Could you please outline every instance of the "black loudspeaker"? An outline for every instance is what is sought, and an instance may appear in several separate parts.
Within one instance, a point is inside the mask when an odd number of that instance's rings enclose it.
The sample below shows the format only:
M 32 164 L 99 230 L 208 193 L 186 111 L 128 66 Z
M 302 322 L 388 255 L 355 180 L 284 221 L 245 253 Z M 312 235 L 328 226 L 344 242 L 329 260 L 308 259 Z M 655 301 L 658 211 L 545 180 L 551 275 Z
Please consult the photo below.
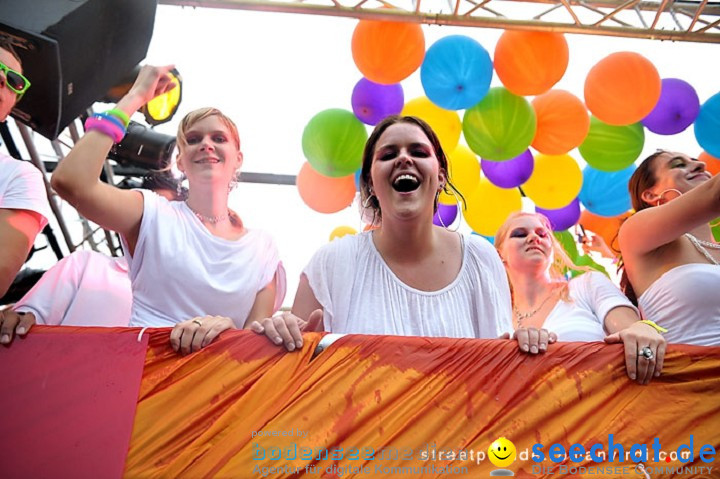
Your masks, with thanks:
M 0 0 L 0 36 L 10 38 L 23 63 L 23 73 L 31 83 L 31 87 L 12 112 L 12 116 L 49 139 L 54 139 L 69 124 L 117 83 L 123 80 L 138 63 L 144 59 L 152 36 L 156 6 L 156 0 Z

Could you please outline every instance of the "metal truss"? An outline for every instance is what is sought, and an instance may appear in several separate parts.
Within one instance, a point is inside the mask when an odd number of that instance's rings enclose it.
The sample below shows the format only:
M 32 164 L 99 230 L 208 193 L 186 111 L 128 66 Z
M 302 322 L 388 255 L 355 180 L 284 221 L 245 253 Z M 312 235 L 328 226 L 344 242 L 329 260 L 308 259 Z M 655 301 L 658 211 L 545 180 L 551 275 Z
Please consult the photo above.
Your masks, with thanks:
M 490 28 L 561 32 L 674 41 L 720 43 L 720 1 L 662 0 L 441 0 L 300 0 L 293 2 L 270 0 L 159 0 L 160 4 L 181 6 L 248 10 L 350 17 L 361 19 L 416 22 L 416 23 Z

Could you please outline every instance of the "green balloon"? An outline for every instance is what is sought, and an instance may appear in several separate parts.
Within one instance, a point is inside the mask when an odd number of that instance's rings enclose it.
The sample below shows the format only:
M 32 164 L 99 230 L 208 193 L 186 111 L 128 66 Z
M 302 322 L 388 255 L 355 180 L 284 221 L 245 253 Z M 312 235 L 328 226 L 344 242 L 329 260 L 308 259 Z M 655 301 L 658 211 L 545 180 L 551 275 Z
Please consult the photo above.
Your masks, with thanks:
M 561 245 L 570 259 L 571 259 L 574 263 L 579 254 L 575 240 L 574 236 L 567 230 L 559 231 L 553 232 L 555 237 Z
M 523 97 L 514 94 L 503 87 L 493 87 L 488 93 L 483 100 L 466 111 L 463 119 L 463 132 L 469 147 L 484 159 L 495 161 L 509 160 L 520 155 L 528 148 L 535 136 L 537 124 L 536 115 L 530 103 Z
M 720 242 L 720 218 L 716 219 L 710 223 L 711 227 L 711 231 L 715 240 L 716 241 Z
M 584 141 L 578 148 L 582 156 L 589 165 L 598 170 L 609 172 L 619 171 L 629 166 L 637 160 L 643 149 L 645 138 L 643 125 L 638 123 L 622 126 L 609 125 L 594 117 L 591 117 L 589 133 Z
M 303 131 L 302 142 L 303 153 L 313 168 L 320 174 L 331 177 L 343 177 L 355 173 L 362 165 L 362 155 L 365 143 L 368 137 L 367 131 L 364 125 L 352 112 L 341 109 L 328 109 L 316 114 L 309 122 Z

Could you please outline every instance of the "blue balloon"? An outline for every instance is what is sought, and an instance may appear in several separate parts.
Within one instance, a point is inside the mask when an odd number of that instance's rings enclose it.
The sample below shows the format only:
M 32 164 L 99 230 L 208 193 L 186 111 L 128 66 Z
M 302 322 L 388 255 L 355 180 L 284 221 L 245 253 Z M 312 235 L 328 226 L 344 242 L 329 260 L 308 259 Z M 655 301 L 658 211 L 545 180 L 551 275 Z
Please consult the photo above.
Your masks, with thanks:
M 360 168 L 355 172 L 354 176 L 356 189 L 358 191 L 360 191 L 360 179 L 362 171 L 362 168 Z
M 421 67 L 421 81 L 426 95 L 432 102 L 441 107 L 450 110 L 468 109 L 481 101 L 488 93 L 493 74 L 493 67 L 491 58 L 486 49 L 476 41 L 468 37 L 460 35 L 452 35 L 443 38 L 434 43 L 427 51 Z
M 583 183 L 579 198 L 581 202 L 590 212 L 600 216 L 611 217 L 617 216 L 631 209 L 631 200 L 628 188 L 628 181 L 637 167 L 633 164 L 620 171 L 608 172 L 601 171 L 588 166 L 583 171 Z
M 694 133 L 699 145 L 709 154 L 715 157 L 720 157 L 720 92 L 711 97 L 701 106 L 700 111 L 694 125 Z

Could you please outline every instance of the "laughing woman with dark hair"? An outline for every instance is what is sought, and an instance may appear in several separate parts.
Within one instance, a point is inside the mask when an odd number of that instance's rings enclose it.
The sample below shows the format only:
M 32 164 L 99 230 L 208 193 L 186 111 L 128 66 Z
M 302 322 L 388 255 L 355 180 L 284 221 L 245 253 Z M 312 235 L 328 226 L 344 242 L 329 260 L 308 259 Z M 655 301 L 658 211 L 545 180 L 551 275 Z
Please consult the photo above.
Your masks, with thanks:
M 371 231 L 335 240 L 318 251 L 302 273 L 292 312 L 251 324 L 251 330 L 265 334 L 278 345 L 283 343 L 291 351 L 303 346 L 301 333 L 321 321 L 324 331 L 337 333 L 482 338 L 495 338 L 511 330 L 509 289 L 507 279 L 497 253 L 487 241 L 477 236 L 465 236 L 434 225 L 432 220 L 439 194 L 444 188 L 453 188 L 449 181 L 447 160 L 435 133 L 424 121 L 413 117 L 392 116 L 378 124 L 366 144 L 360 182 L 363 205 L 379 227 Z
M 702 162 L 681 153 L 659 151 L 643 161 L 631 178 L 629 188 L 635 212 L 622 226 L 619 233 L 619 241 L 625 269 L 623 281 L 627 296 L 635 299 L 645 319 L 653 321 L 668 330 L 665 336 L 668 342 L 702 345 L 720 345 L 720 245 L 713 239 L 709 223 L 720 215 L 720 175 L 712 178 Z

